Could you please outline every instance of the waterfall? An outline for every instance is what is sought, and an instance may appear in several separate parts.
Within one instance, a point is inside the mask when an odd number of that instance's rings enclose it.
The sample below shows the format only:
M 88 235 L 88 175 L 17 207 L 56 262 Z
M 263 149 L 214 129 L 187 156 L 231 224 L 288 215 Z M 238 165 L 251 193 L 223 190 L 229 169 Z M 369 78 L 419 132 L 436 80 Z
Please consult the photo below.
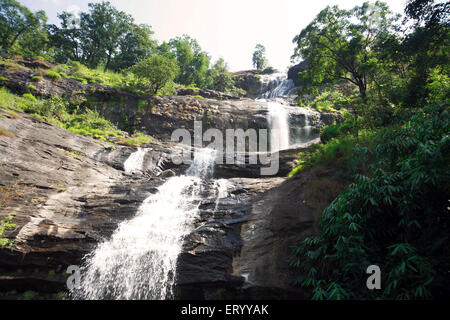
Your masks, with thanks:
M 185 175 L 170 178 L 158 188 L 158 192 L 149 196 L 141 205 L 135 217 L 120 224 L 109 240 L 102 243 L 90 254 L 85 257 L 81 273 L 81 286 L 72 293 L 76 299 L 166 299 L 174 297 L 172 291 L 175 280 L 177 257 L 181 251 L 184 237 L 193 230 L 193 221 L 197 216 L 200 203 L 204 179 L 212 176 L 216 154 L 214 150 L 208 149 L 200 149 L 195 152 L 193 162 L 187 170 Z M 223 194 L 222 188 L 218 192 Z
M 289 114 L 287 110 L 279 103 L 271 100 L 268 104 L 270 131 L 271 151 L 275 151 L 287 149 L 289 148 Z
M 291 79 L 287 79 L 287 75 L 284 73 L 277 73 L 272 74 L 268 75 L 261 75 L 261 81 L 263 84 L 262 88 L 264 92 L 260 94 L 259 98 L 264 99 L 279 98 L 292 96 L 295 92 L 296 88 L 294 83 Z
M 315 125 L 311 119 L 320 117 L 317 112 L 305 108 L 291 107 L 294 102 L 293 97 L 297 89 L 293 81 L 287 78 L 287 75 L 283 73 L 276 73 L 268 75 L 261 75 L 261 81 L 263 84 L 263 90 L 257 99 L 267 102 L 268 114 L 268 120 L 270 128 L 271 151 L 283 150 L 295 147 L 301 147 L 312 142 L 318 141 L 318 133 L 312 129 Z
M 140 173 L 145 170 L 144 169 L 144 162 L 145 154 L 147 153 L 147 149 L 138 147 L 137 151 L 131 154 L 128 158 L 124 163 L 124 169 L 126 173 Z

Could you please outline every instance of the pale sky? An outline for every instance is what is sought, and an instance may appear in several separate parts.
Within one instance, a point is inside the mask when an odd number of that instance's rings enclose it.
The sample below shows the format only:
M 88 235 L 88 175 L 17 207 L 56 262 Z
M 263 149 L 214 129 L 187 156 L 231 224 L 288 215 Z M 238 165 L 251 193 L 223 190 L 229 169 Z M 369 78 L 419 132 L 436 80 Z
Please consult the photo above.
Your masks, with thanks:
M 146 23 L 152 26 L 154 37 L 160 42 L 183 34 L 187 34 L 196 39 L 204 51 L 208 52 L 214 62 L 222 56 L 228 64 L 230 70 L 235 71 L 252 69 L 252 54 L 257 43 L 263 44 L 266 48 L 266 56 L 270 65 L 284 72 L 291 65 L 290 58 L 294 50 L 292 40 L 325 6 L 337 4 L 341 7 L 349 9 L 364 2 L 364 0 L 190 0 L 109 0 L 115 7 L 132 15 L 137 23 Z M 62 11 L 86 11 L 88 2 L 102 2 L 99 0 L 18 0 L 35 12 L 42 9 L 46 11 L 50 23 L 59 23 L 56 14 Z M 391 10 L 397 13 L 402 13 L 407 0 L 387 0 Z

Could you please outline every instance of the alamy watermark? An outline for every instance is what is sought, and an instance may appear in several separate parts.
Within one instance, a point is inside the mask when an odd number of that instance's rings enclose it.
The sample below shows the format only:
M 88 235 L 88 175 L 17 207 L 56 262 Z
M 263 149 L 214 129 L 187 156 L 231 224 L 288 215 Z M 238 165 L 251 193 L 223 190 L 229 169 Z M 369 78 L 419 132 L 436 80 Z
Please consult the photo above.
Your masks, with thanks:
M 280 140 L 275 138 L 269 141 L 268 134 L 268 129 L 249 129 L 245 130 L 241 129 L 225 129 L 225 139 L 222 131 L 215 128 L 211 128 L 203 132 L 202 121 L 194 121 L 194 138 L 187 129 L 176 129 L 171 136 L 171 141 L 179 142 L 178 146 L 182 148 L 174 148 L 182 153 L 173 150 L 171 157 L 174 164 L 188 164 L 192 161 L 191 150 L 192 146 L 199 149 L 204 147 L 215 150 L 218 155 L 215 160 L 215 164 L 223 164 L 225 159 L 225 164 L 259 164 L 267 167 L 261 167 L 260 171 L 261 175 L 274 175 L 278 173 L 279 167 L 279 150 Z M 272 128 L 271 133 L 271 137 L 279 137 L 278 130 Z M 204 142 L 209 143 L 205 146 Z

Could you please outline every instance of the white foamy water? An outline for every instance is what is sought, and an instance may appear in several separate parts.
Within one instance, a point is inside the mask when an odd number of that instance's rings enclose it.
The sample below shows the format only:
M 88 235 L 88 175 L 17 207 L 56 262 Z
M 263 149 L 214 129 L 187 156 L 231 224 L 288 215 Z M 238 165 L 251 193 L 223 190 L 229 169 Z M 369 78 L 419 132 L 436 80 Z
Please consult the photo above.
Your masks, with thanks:
M 193 230 L 193 222 L 198 214 L 198 207 L 201 200 L 202 180 L 212 175 L 214 167 L 215 151 L 208 149 L 200 149 L 195 152 L 194 160 L 184 176 L 172 177 L 159 187 L 157 193 L 150 196 L 144 201 L 135 217 L 121 223 L 113 234 L 110 240 L 102 243 L 89 255 L 85 259 L 85 263 L 81 273 L 82 278 L 81 288 L 73 293 L 74 298 L 83 299 L 166 299 L 174 297 L 172 291 L 175 279 L 177 257 L 181 251 L 184 237 Z
M 271 151 L 275 151 L 287 149 L 289 148 L 290 133 L 289 124 L 289 112 L 284 107 L 281 103 L 270 101 L 268 104 L 270 131 Z
M 143 171 L 144 169 L 144 162 L 145 156 L 147 152 L 147 149 L 143 148 L 138 148 L 136 152 L 132 153 L 129 157 L 124 163 L 124 169 L 126 173 L 139 173 Z
M 281 73 L 277 72 L 272 74 L 266 75 L 261 75 L 261 81 L 263 85 L 262 88 L 267 90 L 261 94 L 260 94 L 259 98 L 265 99 L 276 98 L 288 97 L 295 94 L 296 88 L 294 83 L 292 80 L 288 79 L 286 73 Z

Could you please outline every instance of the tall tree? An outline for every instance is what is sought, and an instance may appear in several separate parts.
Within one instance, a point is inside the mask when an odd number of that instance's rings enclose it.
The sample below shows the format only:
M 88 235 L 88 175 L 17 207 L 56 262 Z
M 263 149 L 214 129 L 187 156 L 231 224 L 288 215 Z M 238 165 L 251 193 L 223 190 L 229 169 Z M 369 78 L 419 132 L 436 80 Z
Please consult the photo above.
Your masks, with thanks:
M 448 53 L 450 49 L 450 1 L 436 3 L 434 0 L 410 0 L 407 4 L 405 10 L 406 15 L 409 20 L 414 22 L 413 27 L 413 31 L 409 33 L 404 41 L 402 50 L 410 57 L 409 69 L 410 75 L 408 80 L 407 93 L 405 104 L 412 106 L 419 106 L 423 105 L 429 93 L 428 84 L 431 75 L 436 72 L 435 68 L 447 68 L 450 63 L 450 59 Z
M 219 58 L 216 62 L 208 72 L 208 81 L 207 88 L 223 92 L 231 92 L 234 88 L 234 83 L 233 79 L 231 75 L 228 71 L 228 67 L 223 58 Z
M 72 13 L 67 12 L 63 12 L 57 15 L 60 21 L 60 26 L 52 25 L 47 26 L 50 36 L 50 41 L 53 45 L 53 56 L 56 61 L 60 63 L 65 63 L 69 60 L 78 61 L 82 61 L 81 36 L 80 19 Z
M 150 37 L 154 34 L 150 26 L 145 24 L 137 25 L 133 24 L 130 28 L 129 32 L 123 37 L 120 39 L 119 44 L 118 52 L 113 59 L 111 66 L 112 69 L 116 71 L 128 68 L 147 58 L 156 53 L 157 42 Z
M 117 50 L 120 39 L 125 36 L 133 22 L 133 18 L 124 12 L 118 10 L 112 6 L 110 2 L 102 2 L 100 3 L 89 3 L 89 12 L 83 12 L 80 16 L 81 38 L 81 44 L 84 56 L 84 62 L 90 67 L 96 67 L 100 62 L 105 62 L 105 70 L 108 69 L 110 63 Z
M 136 78 L 138 82 L 135 84 L 151 94 L 155 95 L 166 86 L 172 82 L 179 70 L 176 60 L 161 55 L 157 55 L 141 61 L 129 69 Z
M 209 67 L 210 60 L 207 54 L 201 48 L 196 40 L 186 35 L 169 40 L 168 44 L 170 51 L 165 53 L 169 56 L 174 56 L 176 59 L 180 68 L 180 71 L 175 80 L 178 83 L 185 85 L 192 85 L 203 86 L 205 81 L 207 72 Z M 168 49 L 166 47 L 162 49 Z
M 14 46 L 21 36 L 34 30 L 41 28 L 42 25 L 45 25 L 47 19 L 45 13 L 41 11 L 34 13 L 24 6 L 23 6 L 18 2 L 14 0 L 0 0 L 0 45 L 3 53 L 7 53 Z
M 264 46 L 260 44 L 258 44 L 255 46 L 255 50 L 252 57 L 252 61 L 253 65 L 256 69 L 260 70 L 264 69 L 267 65 L 267 60 L 265 56 L 265 54 L 266 50 Z
M 361 98 L 366 98 L 367 85 L 372 75 L 377 72 L 378 63 L 376 50 L 380 43 L 392 34 L 394 22 L 400 17 L 392 14 L 385 3 L 378 1 L 372 4 L 367 2 L 350 10 L 344 10 L 336 6 L 328 7 L 321 11 L 313 21 L 294 38 L 293 42 L 297 45 L 293 58 L 301 57 L 309 61 L 308 69 L 300 74 L 300 78 L 305 91 L 311 93 L 317 93 L 319 85 L 326 80 L 331 82 L 338 81 L 348 81 L 358 87 Z

